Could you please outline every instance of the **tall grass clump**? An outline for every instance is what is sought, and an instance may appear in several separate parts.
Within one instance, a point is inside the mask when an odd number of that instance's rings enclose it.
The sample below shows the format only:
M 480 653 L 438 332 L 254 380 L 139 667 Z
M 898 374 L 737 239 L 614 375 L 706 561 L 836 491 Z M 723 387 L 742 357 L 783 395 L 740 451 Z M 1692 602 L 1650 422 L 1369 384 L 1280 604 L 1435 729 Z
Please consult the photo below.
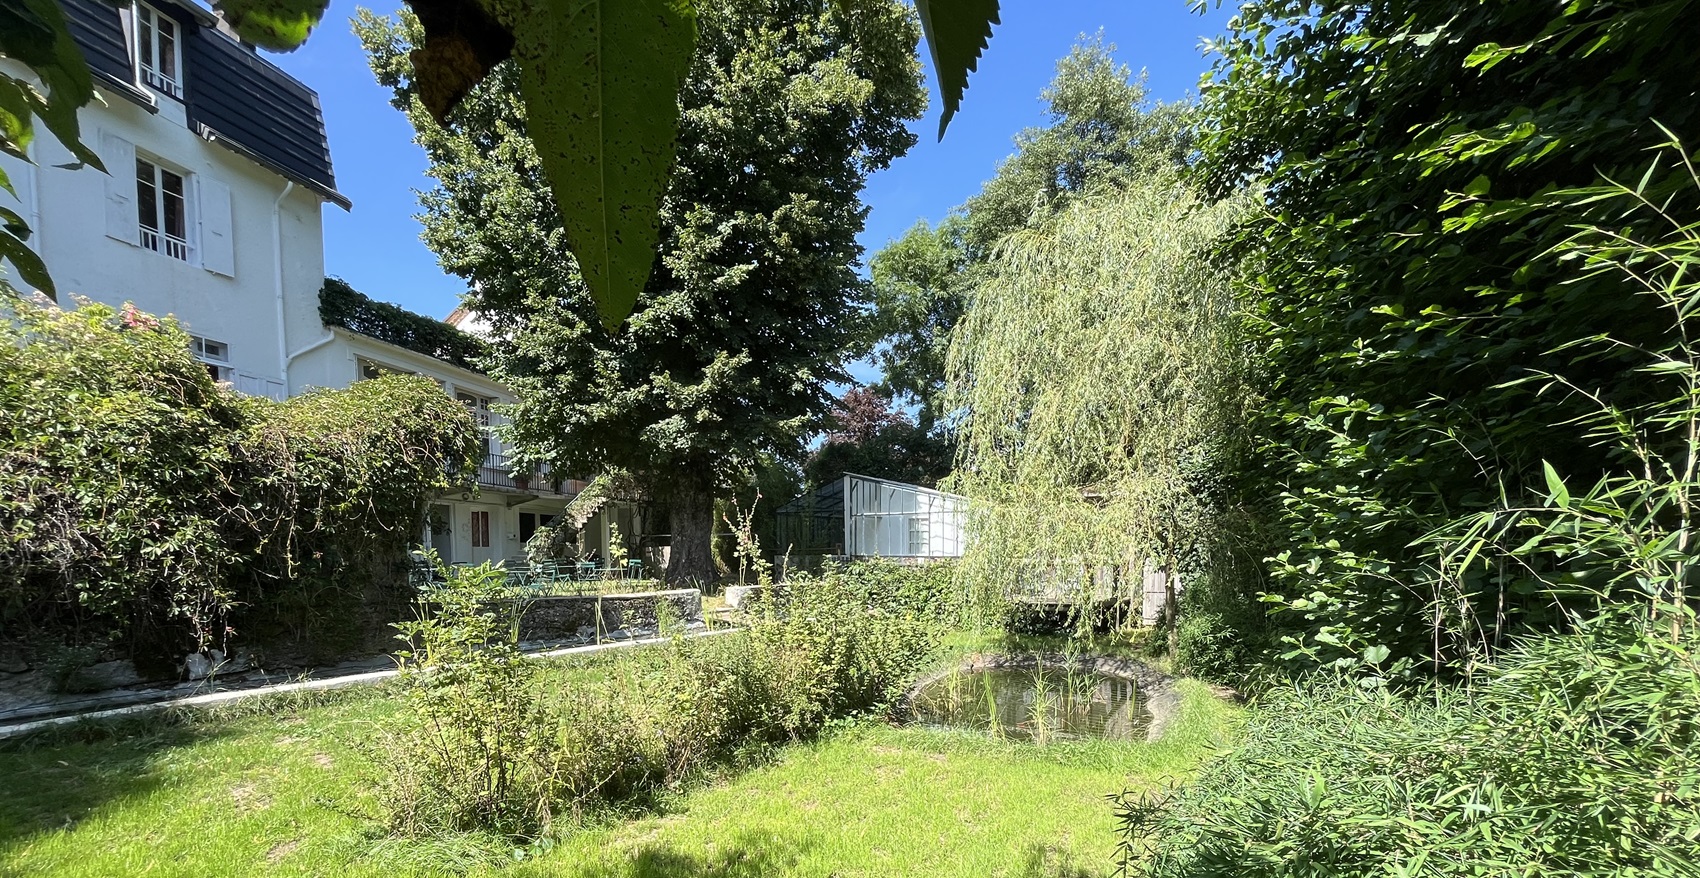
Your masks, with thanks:
M 1123 873 L 1151 878 L 1294 876 L 1613 875 L 1692 876 L 1700 869 L 1700 653 L 1691 634 L 1677 642 L 1643 618 L 1612 617 L 1590 622 L 1578 634 L 1532 640 L 1514 652 L 1474 692 L 1440 687 L 1416 696 L 1344 682 L 1314 682 L 1268 693 L 1238 749 L 1209 765 L 1195 781 L 1164 796 L 1123 795 L 1118 805 Z
M 400 626 L 415 648 L 405 659 L 402 681 L 411 707 L 390 721 L 374 751 L 384 779 L 378 793 L 394 832 L 414 836 L 463 831 L 493 832 L 518 838 L 538 837 L 559 820 L 643 807 L 707 769 L 746 761 L 775 745 L 809 738 L 834 719 L 880 710 L 899 697 L 933 651 L 947 625 L 904 579 L 881 589 L 874 574 L 853 568 L 790 583 L 746 617 L 745 630 L 703 639 L 677 637 L 670 643 L 585 662 L 550 664 L 524 659 L 515 648 L 510 605 L 500 601 L 499 571 L 449 570 L 446 585 L 426 597 L 430 605 L 420 621 Z

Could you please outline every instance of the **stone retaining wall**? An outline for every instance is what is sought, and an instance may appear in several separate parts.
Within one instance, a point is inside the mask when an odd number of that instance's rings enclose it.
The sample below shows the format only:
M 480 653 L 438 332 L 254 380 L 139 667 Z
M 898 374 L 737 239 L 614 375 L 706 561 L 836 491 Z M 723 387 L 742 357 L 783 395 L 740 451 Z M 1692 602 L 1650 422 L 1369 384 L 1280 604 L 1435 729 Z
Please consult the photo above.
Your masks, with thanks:
M 663 600 L 672 606 L 674 620 L 688 623 L 701 621 L 702 609 L 701 593 L 696 588 L 663 591 L 599 596 L 556 596 L 528 599 L 524 605 L 519 625 L 519 641 L 558 641 L 592 638 L 598 633 L 656 628 L 656 607 Z

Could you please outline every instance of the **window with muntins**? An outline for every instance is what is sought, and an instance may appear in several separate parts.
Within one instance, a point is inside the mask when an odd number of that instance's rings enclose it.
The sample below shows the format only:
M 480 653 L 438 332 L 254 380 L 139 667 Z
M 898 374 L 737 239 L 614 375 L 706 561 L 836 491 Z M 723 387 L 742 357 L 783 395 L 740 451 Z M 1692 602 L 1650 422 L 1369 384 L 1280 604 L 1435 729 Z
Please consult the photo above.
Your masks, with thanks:
M 462 390 L 457 390 L 455 394 L 456 399 L 467 407 L 474 420 L 482 429 L 484 436 L 484 454 L 487 458 L 496 452 L 497 448 L 492 432 L 491 406 L 495 400 L 482 396 Z
M 233 370 L 230 364 L 228 344 L 196 336 L 191 336 L 191 350 L 195 357 L 206 367 L 208 372 L 215 381 L 228 382 L 233 381 Z
M 190 248 L 187 239 L 187 221 L 186 181 L 183 175 L 158 165 L 139 156 L 136 161 L 137 203 L 141 246 L 183 261 L 188 261 Z
M 173 97 L 182 97 L 180 30 L 176 21 L 144 3 L 137 3 L 135 7 L 135 54 L 142 83 L 160 92 Z

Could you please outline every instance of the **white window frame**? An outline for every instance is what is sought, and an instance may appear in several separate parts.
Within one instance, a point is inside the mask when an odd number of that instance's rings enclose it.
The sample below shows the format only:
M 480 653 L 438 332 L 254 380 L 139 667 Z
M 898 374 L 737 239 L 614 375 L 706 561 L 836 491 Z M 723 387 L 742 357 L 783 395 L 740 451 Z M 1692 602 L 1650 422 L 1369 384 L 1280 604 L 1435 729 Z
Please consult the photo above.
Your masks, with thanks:
M 182 54 L 183 30 L 179 22 L 146 3 L 138 0 L 132 9 L 134 34 L 129 47 L 134 61 L 138 83 L 170 97 L 183 99 L 183 61 Z M 152 68 L 146 58 L 159 59 L 160 55 L 160 21 L 168 22 L 171 30 L 171 58 L 174 75 L 169 76 Z M 149 53 L 145 59 L 141 50 L 144 32 L 149 36 Z
M 494 397 L 485 396 L 470 389 L 454 386 L 453 395 L 457 402 L 466 407 L 483 434 L 484 440 L 484 455 L 486 459 L 502 452 L 501 446 L 494 432 L 491 408 L 497 402 Z
M 198 336 L 191 336 L 191 352 L 199 362 L 205 364 L 216 381 L 233 384 L 235 373 L 229 357 L 229 344 Z
M 142 164 L 152 168 L 155 218 L 161 228 L 151 228 L 142 222 L 143 199 L 139 187 L 137 191 L 136 219 L 139 246 L 190 264 L 196 264 L 195 247 L 190 237 L 196 227 L 195 218 L 194 175 L 148 154 L 138 150 L 136 154 L 136 176 L 139 184 Z M 182 205 L 183 233 L 181 237 L 175 236 L 165 229 L 165 198 L 164 175 L 167 171 L 182 180 Z
M 390 375 L 413 375 L 420 374 L 411 370 L 393 365 L 361 355 L 356 355 L 356 381 L 370 380 Z M 368 368 L 378 374 L 372 375 L 367 374 Z

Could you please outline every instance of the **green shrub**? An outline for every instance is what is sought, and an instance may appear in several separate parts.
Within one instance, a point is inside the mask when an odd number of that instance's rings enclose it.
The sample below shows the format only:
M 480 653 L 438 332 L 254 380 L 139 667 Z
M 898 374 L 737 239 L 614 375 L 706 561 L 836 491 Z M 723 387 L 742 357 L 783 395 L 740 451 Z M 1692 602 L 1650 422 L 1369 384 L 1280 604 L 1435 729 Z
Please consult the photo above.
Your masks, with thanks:
M 1182 612 L 1176 625 L 1175 652 L 1173 657 L 1178 668 L 1190 675 L 1212 680 L 1232 680 L 1244 671 L 1250 657 L 1246 648 L 1242 630 L 1229 625 L 1221 614 L 1210 612 Z
M 1674 641 L 1666 627 L 1618 615 L 1584 625 L 1577 634 L 1533 640 L 1515 651 L 1473 691 L 1441 687 L 1407 695 L 1345 682 L 1307 684 L 1273 691 L 1257 710 L 1244 744 L 1207 767 L 1195 783 L 1156 798 L 1126 793 L 1120 801 L 1123 867 L 1129 874 L 1166 878 L 1189 876 L 1584 875 L 1678 876 L 1700 874 L 1694 854 L 1700 826 L 1700 643 L 1692 627 Z
M 819 579 L 800 574 L 792 576 L 792 584 L 828 581 L 837 589 L 846 589 L 858 595 L 870 605 L 877 605 L 889 611 L 908 613 L 952 626 L 970 622 L 974 611 L 968 592 L 956 578 L 958 570 L 955 562 L 939 561 L 917 564 L 905 564 L 883 560 L 869 560 L 830 566 Z
M 896 579 L 883 586 L 874 571 L 836 572 L 795 582 L 747 618 L 747 630 L 705 639 L 685 639 L 596 661 L 547 667 L 518 657 L 508 617 L 493 609 L 500 579 L 477 569 L 447 571 L 448 585 L 430 595 L 432 616 L 400 627 L 416 648 L 405 658 L 403 679 L 412 708 L 398 716 L 375 750 L 385 778 L 379 791 L 393 830 L 408 835 L 483 829 L 520 837 L 536 836 L 557 818 L 644 804 L 713 764 L 728 763 L 776 744 L 808 738 L 833 719 L 879 709 L 899 696 L 927 659 L 943 631 L 939 612 L 917 597 L 949 574 Z
M 409 723 L 394 746 L 377 751 L 381 762 L 405 752 L 406 766 L 392 765 L 381 793 L 396 827 L 412 832 L 480 826 L 498 828 L 528 825 L 548 817 L 524 809 L 553 801 L 558 790 L 548 770 L 552 747 L 543 704 L 535 695 L 538 665 L 524 660 L 515 645 L 513 603 L 497 599 L 505 593 L 505 572 L 486 563 L 478 567 L 446 569 L 443 584 L 420 594 L 417 620 L 396 625 L 410 648 L 399 653 Z
M 113 636 L 141 664 L 162 670 L 186 651 L 214 643 L 226 649 L 236 606 L 248 606 L 251 618 L 294 604 L 308 609 L 328 585 L 359 595 L 360 577 L 399 557 L 431 493 L 469 474 L 479 452 L 476 428 L 462 408 L 428 380 L 410 377 L 363 382 L 345 391 L 321 391 L 281 403 L 243 396 L 215 382 L 190 353 L 190 339 L 173 320 L 90 303 L 69 311 L 19 300 L 0 301 L 0 460 L 0 624 L 49 635 L 74 631 L 94 640 Z

